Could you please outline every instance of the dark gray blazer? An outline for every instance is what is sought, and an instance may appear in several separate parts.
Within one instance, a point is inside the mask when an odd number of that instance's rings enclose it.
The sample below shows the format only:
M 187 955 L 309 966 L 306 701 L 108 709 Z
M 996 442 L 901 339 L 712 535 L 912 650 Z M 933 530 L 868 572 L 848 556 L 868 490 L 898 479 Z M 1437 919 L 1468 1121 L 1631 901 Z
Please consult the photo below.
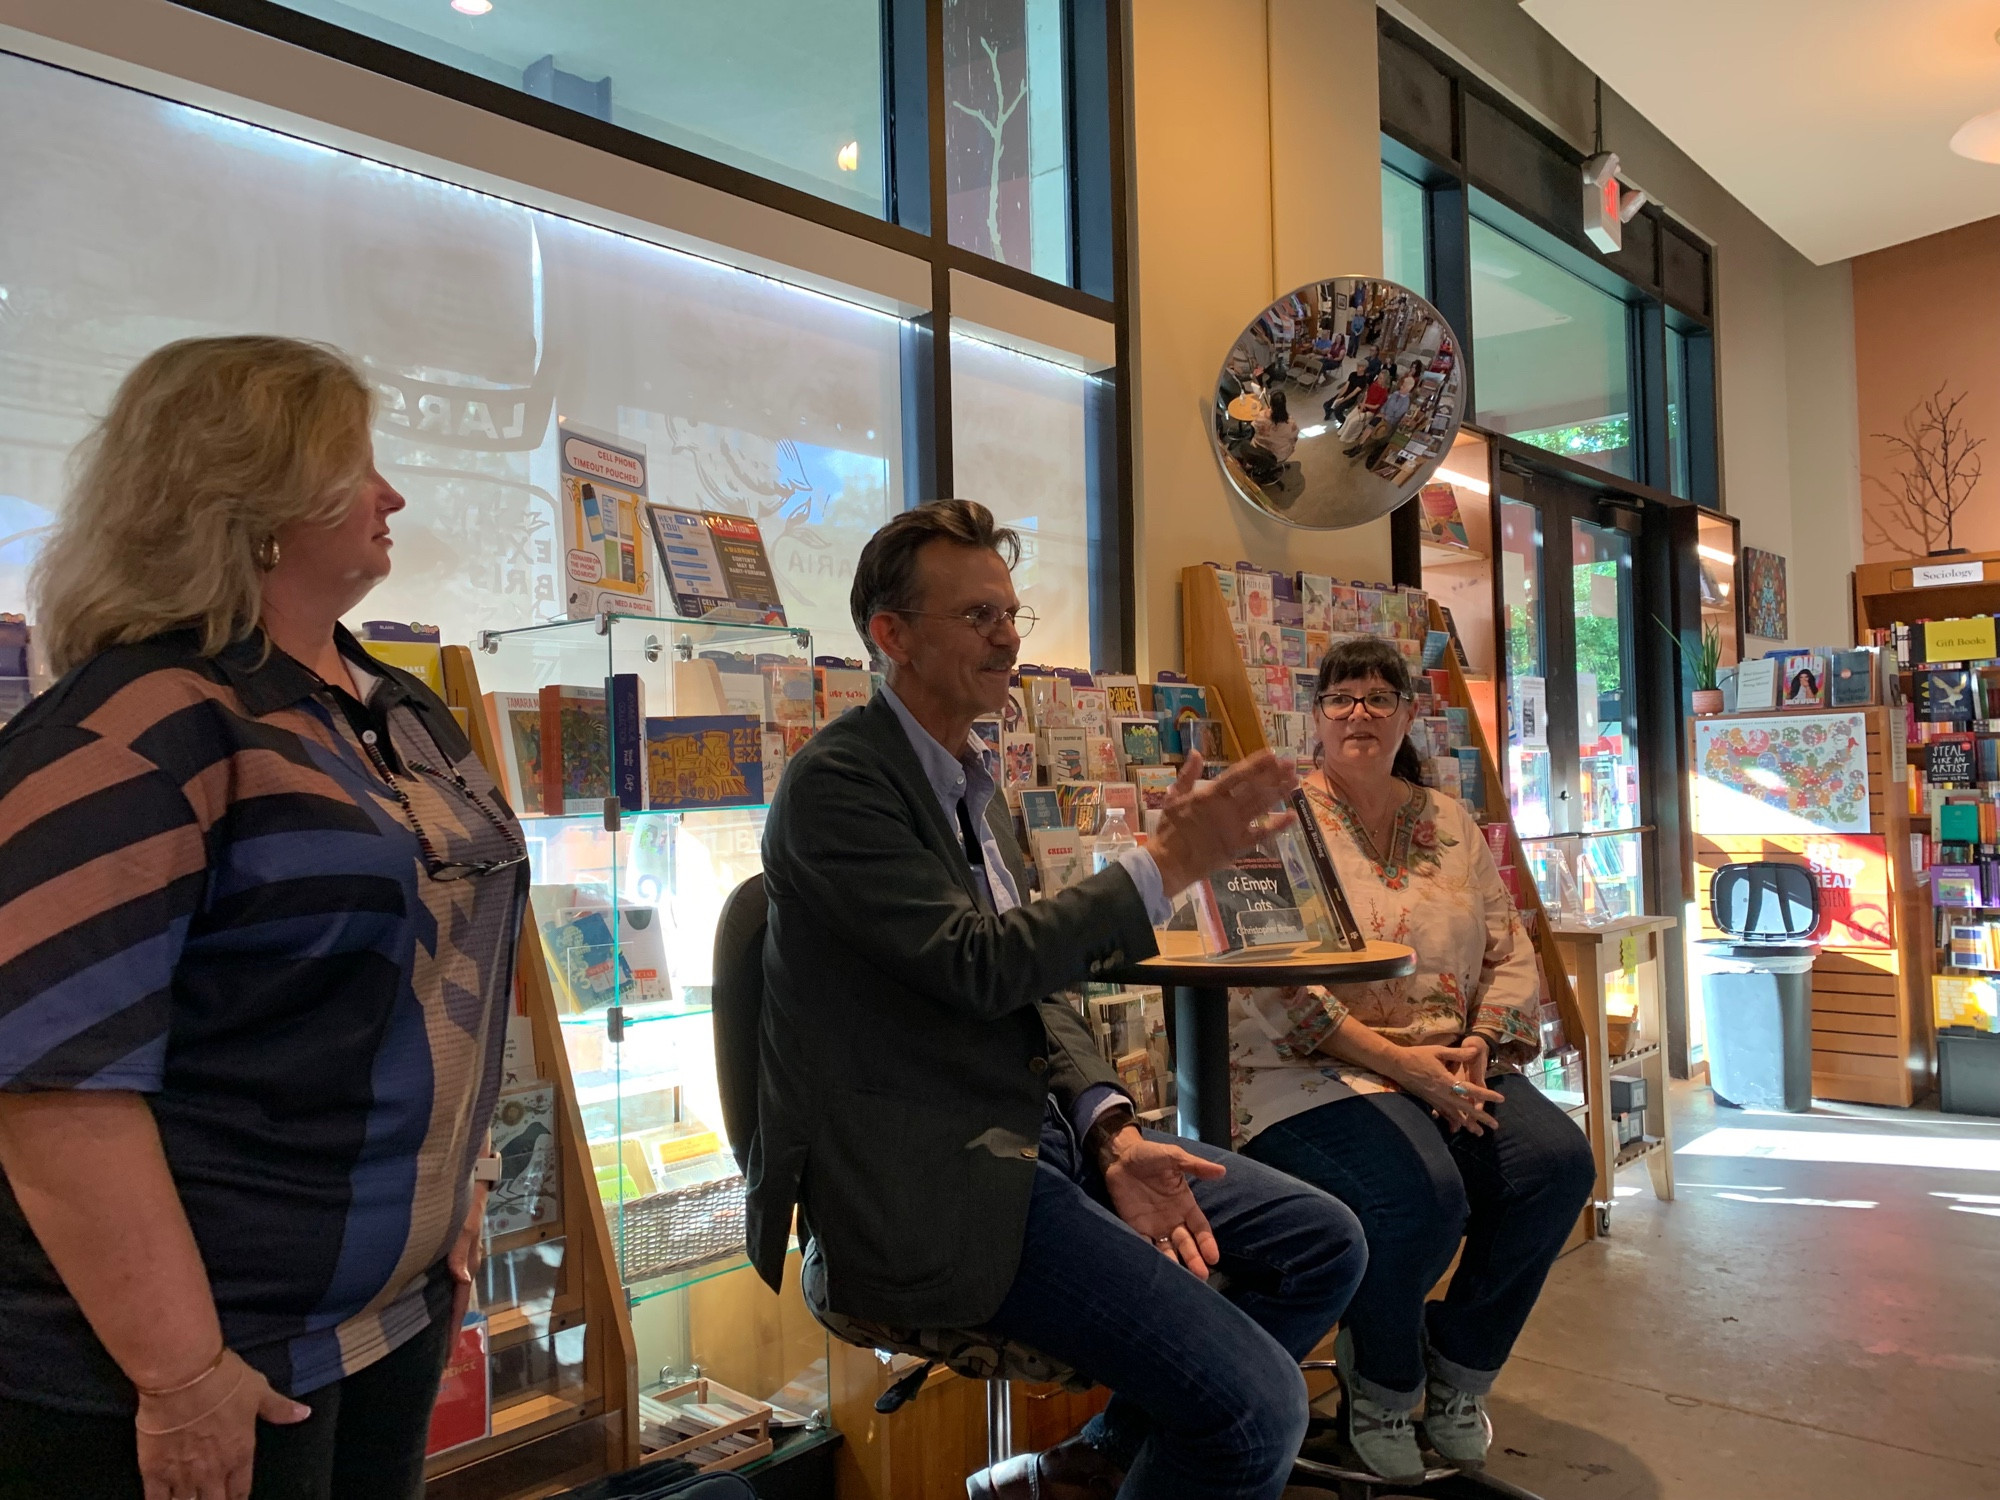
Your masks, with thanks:
M 748 1245 L 760 1275 L 778 1287 L 795 1204 L 825 1258 L 830 1305 L 851 1316 L 911 1327 L 975 1327 L 997 1312 L 1017 1269 L 1046 1098 L 1067 1107 L 1088 1086 L 1116 1081 L 1072 1009 L 1048 996 L 1104 967 L 1151 956 L 1157 947 L 1143 902 L 1127 872 L 1111 868 L 1054 897 L 999 915 L 981 904 L 956 827 L 948 821 L 895 712 L 880 694 L 819 731 L 787 767 L 767 820 L 762 854 L 769 903 L 758 1115 L 748 1174 Z M 1001 795 L 988 815 L 1024 895 L 1026 882 Z

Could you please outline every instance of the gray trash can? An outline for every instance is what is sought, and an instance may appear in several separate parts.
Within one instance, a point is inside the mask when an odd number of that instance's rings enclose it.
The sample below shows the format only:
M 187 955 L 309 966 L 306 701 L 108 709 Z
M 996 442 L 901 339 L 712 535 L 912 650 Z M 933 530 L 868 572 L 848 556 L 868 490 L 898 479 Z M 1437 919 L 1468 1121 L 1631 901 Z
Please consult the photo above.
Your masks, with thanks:
M 1701 985 L 1710 1086 L 1719 1104 L 1799 1112 L 1811 1107 L 1811 967 L 1819 952 L 1816 944 L 1790 945 L 1752 944 L 1724 940 L 1699 943 L 1703 956 Z
M 1728 936 L 1696 944 L 1703 955 L 1701 985 L 1711 1089 L 1718 1103 L 1799 1113 L 1812 1107 L 1811 969 L 1820 947 L 1810 939 L 1819 924 L 1818 884 L 1808 869 L 1775 861 L 1726 865 L 1717 871 L 1711 886 L 1711 908 L 1715 923 Z

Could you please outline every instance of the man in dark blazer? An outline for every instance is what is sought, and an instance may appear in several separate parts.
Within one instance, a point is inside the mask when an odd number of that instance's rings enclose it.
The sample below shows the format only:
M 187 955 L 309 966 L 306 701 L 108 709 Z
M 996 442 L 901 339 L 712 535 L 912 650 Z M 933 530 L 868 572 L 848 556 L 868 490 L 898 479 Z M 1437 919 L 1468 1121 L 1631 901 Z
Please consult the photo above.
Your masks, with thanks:
M 1205 782 L 1193 756 L 1147 845 L 1069 889 L 1028 904 L 1021 858 L 970 729 L 975 717 L 1000 711 L 1031 612 L 1019 608 L 1009 571 L 1019 544 L 981 505 L 941 500 L 896 517 L 862 551 L 851 592 L 852 615 L 885 671 L 885 690 L 819 731 L 786 770 L 768 817 L 763 852 L 769 906 L 758 1125 L 750 1163 L 749 1240 L 760 1273 L 777 1286 L 794 1211 L 823 1256 L 829 1305 L 855 1318 L 904 1327 L 981 1328 L 1034 1348 L 1112 1387 L 1115 1399 L 1081 1440 L 974 1475 L 968 1492 L 980 1497 L 1278 1497 L 1307 1424 L 1298 1363 L 1342 1312 L 1366 1262 L 1360 1227 L 1343 1205 L 1304 1184 L 1223 1151 L 1146 1132 L 1076 1014 L 1052 992 L 1153 952 L 1173 893 L 1245 852 L 1285 820 L 1273 814 L 1294 774 L 1266 751 Z M 1204 1284 L 1221 1261 L 1227 1293 Z

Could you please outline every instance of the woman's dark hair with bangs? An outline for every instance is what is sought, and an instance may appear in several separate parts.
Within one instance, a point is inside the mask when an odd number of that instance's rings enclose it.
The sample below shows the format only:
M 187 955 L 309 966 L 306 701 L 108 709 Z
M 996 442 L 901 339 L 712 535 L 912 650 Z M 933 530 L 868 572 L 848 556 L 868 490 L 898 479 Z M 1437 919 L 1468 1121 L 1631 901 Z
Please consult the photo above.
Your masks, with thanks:
M 1318 698 L 1337 683 L 1375 679 L 1402 695 L 1413 695 L 1414 687 L 1408 663 L 1399 649 L 1387 640 L 1366 636 L 1346 639 L 1331 646 L 1320 661 L 1315 688 L 1315 716 Z M 1413 784 L 1422 784 L 1422 762 L 1407 736 L 1397 749 L 1391 773 Z M 1320 758 L 1319 741 L 1315 734 L 1315 762 Z

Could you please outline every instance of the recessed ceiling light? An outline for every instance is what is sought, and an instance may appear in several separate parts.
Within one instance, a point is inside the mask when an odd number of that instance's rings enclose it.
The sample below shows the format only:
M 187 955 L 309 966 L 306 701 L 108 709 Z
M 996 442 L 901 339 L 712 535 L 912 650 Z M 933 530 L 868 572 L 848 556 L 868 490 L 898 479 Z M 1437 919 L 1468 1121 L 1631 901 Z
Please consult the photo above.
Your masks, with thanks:
M 1961 126 L 1950 140 L 1950 149 L 1957 154 L 1981 162 L 2000 163 L 2000 109 L 1974 117 Z
M 840 148 L 837 154 L 837 164 L 840 170 L 850 172 L 858 170 L 859 160 L 859 141 L 851 141 Z
M 478 16 L 488 14 L 493 9 L 492 0 L 450 0 L 452 9 L 469 16 Z

